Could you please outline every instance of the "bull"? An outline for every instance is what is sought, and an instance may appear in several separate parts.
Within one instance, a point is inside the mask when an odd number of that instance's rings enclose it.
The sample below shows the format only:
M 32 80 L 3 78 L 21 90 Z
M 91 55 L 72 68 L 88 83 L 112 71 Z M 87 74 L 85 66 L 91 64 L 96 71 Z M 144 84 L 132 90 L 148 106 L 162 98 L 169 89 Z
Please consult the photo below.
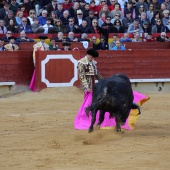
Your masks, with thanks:
M 122 74 L 117 74 L 107 78 L 106 78 L 99 80 L 99 82 L 94 85 L 92 97 L 92 102 L 90 106 L 86 108 L 86 113 L 88 117 L 90 112 L 92 116 L 91 124 L 88 130 L 90 132 L 94 131 L 93 130 L 94 123 L 96 122 L 96 116 L 98 109 L 100 112 L 99 119 L 97 125 L 99 128 L 102 123 L 104 119 L 105 113 L 105 112 L 109 112 L 110 114 L 109 118 L 115 118 L 116 125 L 115 129 L 117 132 L 121 132 L 121 125 L 124 125 L 129 115 L 131 109 L 138 109 L 139 113 L 137 114 L 141 113 L 139 104 L 133 103 L 133 99 L 134 99 L 133 93 L 130 80 L 129 79 L 126 75 Z

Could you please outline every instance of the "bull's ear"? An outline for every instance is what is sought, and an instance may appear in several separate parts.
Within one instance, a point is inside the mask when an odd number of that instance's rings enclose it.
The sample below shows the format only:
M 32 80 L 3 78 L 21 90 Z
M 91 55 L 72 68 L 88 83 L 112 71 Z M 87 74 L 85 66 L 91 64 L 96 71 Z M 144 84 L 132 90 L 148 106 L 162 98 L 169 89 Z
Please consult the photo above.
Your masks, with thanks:
M 106 87 L 104 87 L 103 92 L 104 92 L 104 96 L 106 96 L 108 88 Z

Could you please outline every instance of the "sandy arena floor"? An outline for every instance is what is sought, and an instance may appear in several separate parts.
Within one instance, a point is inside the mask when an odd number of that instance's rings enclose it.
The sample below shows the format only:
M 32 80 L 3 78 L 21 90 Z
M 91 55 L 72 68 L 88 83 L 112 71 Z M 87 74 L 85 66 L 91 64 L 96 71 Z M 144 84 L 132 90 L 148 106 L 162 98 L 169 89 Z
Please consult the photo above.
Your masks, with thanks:
M 117 134 L 113 129 L 107 130 L 97 130 L 90 134 L 86 131 L 75 130 L 73 126 L 73 122 L 78 109 L 83 99 L 83 92 L 75 87 L 68 88 L 56 88 L 46 89 L 37 94 L 29 91 L 4 98 L 0 98 L 0 170 L 90 170 L 168 170 L 170 166 L 170 93 L 162 94 L 145 94 L 151 97 L 149 101 L 143 105 L 142 113 L 139 117 L 136 128 L 131 131 L 127 131 L 123 130 L 123 133 Z

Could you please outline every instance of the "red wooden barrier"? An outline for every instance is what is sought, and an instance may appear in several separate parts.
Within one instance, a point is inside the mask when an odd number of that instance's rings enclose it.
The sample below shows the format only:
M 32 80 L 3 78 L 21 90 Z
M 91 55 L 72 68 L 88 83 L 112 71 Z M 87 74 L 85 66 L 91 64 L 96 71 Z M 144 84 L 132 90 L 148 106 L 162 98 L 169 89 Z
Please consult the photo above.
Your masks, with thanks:
M 98 69 L 103 77 L 108 77 L 113 74 L 120 73 L 124 73 L 128 75 L 132 79 L 157 79 L 170 78 L 170 60 L 169 53 L 170 55 L 170 50 L 161 50 L 151 50 L 113 51 L 99 51 L 99 58 L 96 58 Z M 80 58 L 86 56 L 86 50 L 79 51 L 37 51 L 36 65 L 37 73 L 36 81 L 37 85 L 37 90 L 39 91 L 48 86 L 51 87 L 58 85 L 66 86 L 73 85 L 78 86 L 79 84 L 76 70 L 77 62 Z M 14 82 L 17 84 L 29 84 L 31 79 L 34 68 L 32 58 L 32 51 L 23 51 L 11 52 L 5 51 L 7 52 L 1 52 L 0 61 L 0 82 Z M 46 58 L 48 54 L 48 58 Z
M 0 52 L 1 53 L 0 58 L 0 82 L 14 82 L 17 84 L 28 84 L 30 83 L 33 72 L 34 66 L 33 67 L 32 51 L 18 51 L 16 52 Z

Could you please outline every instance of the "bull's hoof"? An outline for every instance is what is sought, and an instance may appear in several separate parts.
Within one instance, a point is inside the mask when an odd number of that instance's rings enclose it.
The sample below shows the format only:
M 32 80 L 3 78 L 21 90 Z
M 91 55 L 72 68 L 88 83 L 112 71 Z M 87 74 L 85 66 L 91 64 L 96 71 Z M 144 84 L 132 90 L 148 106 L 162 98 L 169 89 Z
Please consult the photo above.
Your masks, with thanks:
M 94 129 L 88 129 L 88 133 L 91 133 L 93 130 Z
M 119 128 L 115 128 L 115 130 L 117 133 L 121 133 L 121 129 Z

